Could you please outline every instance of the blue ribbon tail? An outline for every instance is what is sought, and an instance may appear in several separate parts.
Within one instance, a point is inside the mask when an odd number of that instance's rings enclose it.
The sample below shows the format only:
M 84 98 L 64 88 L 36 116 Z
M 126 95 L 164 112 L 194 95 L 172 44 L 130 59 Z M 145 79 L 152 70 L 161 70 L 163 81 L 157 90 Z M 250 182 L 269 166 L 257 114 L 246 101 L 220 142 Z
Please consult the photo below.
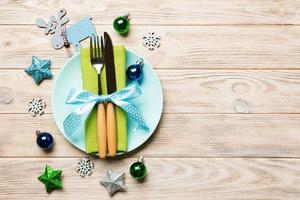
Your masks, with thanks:
M 63 124 L 64 130 L 66 135 L 69 136 L 73 135 L 79 128 L 82 124 L 81 122 L 83 121 L 83 115 L 79 114 L 75 112 L 71 112 L 64 121 Z
M 142 128 L 148 130 L 149 130 L 149 127 L 148 127 L 142 114 L 138 107 L 131 103 L 130 102 L 118 100 L 119 101 L 113 101 L 116 105 L 126 112 L 127 115 L 131 118 L 137 123 L 137 127 Z

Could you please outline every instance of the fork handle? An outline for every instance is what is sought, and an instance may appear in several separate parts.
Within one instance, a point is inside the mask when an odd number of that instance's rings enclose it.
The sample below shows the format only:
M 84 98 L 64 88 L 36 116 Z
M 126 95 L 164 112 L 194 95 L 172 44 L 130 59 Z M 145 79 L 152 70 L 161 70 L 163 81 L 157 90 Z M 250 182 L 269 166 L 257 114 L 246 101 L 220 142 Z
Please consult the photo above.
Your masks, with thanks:
M 108 148 L 108 152 L 110 156 L 110 157 L 114 157 L 116 154 L 117 141 L 116 126 L 116 121 L 114 105 L 113 103 L 109 102 L 106 107 L 107 117 L 107 136 Z
M 106 130 L 107 132 L 106 125 L 105 107 L 103 103 L 99 103 L 97 106 L 97 133 L 98 145 L 98 149 L 99 157 L 101 158 L 105 158 L 107 153 L 107 141 Z

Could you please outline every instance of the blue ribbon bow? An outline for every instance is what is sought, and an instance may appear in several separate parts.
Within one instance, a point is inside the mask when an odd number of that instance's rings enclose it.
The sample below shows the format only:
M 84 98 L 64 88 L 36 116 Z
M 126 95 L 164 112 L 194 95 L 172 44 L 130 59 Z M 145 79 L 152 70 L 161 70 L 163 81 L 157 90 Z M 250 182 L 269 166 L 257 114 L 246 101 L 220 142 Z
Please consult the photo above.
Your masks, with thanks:
M 74 132 L 75 133 L 85 120 L 95 105 L 98 103 L 112 102 L 123 110 L 136 122 L 138 126 L 143 128 L 148 129 L 142 114 L 138 107 L 129 101 L 141 95 L 141 90 L 138 83 L 136 81 L 124 88 L 114 93 L 107 95 L 103 95 L 99 96 L 81 89 L 71 89 L 71 90 L 66 100 L 66 104 L 76 105 L 77 106 L 75 110 L 67 116 L 63 123 L 64 129 L 67 136 L 71 136 Z

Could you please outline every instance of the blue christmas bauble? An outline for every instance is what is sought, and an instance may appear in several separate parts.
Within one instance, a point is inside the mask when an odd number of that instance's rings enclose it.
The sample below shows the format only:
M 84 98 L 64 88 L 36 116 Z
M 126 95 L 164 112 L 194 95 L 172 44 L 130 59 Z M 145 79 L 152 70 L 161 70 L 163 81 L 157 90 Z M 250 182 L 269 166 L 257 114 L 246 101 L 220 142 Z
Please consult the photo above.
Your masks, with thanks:
M 54 141 L 53 136 L 49 133 L 45 132 L 39 133 L 41 132 L 38 132 L 36 141 L 38 146 L 43 149 L 45 150 L 49 150 L 53 147 Z
M 137 81 L 141 79 L 142 77 L 142 70 L 140 65 L 136 64 L 132 65 L 131 65 L 127 68 L 126 73 L 128 79 L 132 81 Z

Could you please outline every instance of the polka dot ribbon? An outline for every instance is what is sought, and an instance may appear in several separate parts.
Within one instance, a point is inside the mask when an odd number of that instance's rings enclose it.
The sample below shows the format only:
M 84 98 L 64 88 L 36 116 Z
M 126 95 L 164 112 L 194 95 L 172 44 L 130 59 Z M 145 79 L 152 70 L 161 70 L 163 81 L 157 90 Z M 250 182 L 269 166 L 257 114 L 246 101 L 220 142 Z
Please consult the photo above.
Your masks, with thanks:
M 139 108 L 132 103 L 131 100 L 136 98 L 141 95 L 141 90 L 139 86 L 138 82 L 135 81 L 126 87 L 114 93 L 107 95 L 103 95 L 99 96 L 81 89 L 71 89 L 68 96 L 66 100 L 66 104 L 74 105 L 76 107 L 74 111 L 69 114 L 66 118 L 63 123 L 65 134 L 69 136 L 73 135 L 81 126 L 95 105 L 99 103 L 111 102 L 126 112 L 127 116 L 131 117 L 137 124 L 137 127 L 142 127 L 140 128 L 149 129 L 145 122 L 144 118 Z

